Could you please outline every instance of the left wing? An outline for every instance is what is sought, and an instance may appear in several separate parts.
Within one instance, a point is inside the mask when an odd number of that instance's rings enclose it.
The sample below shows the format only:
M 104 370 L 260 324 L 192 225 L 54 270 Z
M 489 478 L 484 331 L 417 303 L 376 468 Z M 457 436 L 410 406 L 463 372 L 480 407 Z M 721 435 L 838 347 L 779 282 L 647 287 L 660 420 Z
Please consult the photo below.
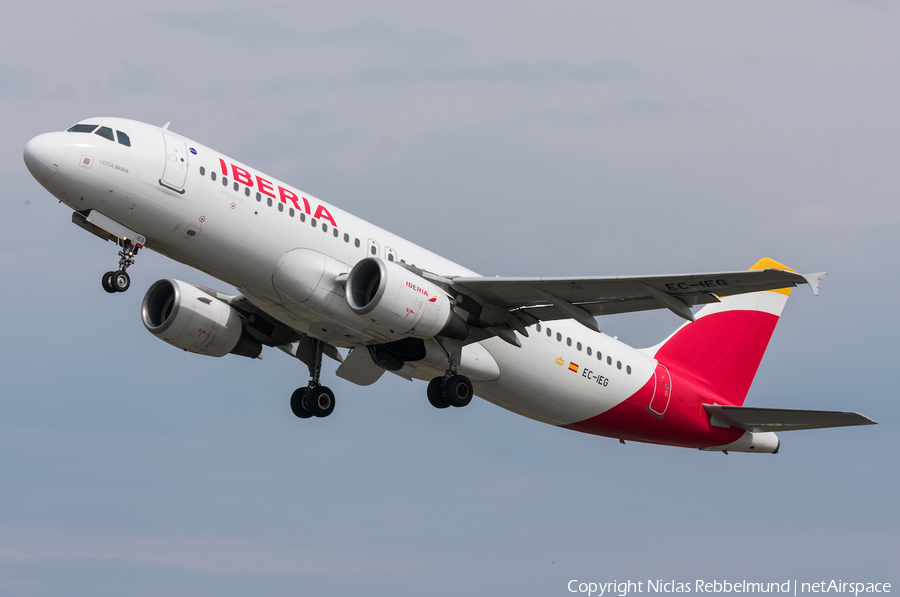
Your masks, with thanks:
M 461 296 L 460 307 L 489 327 L 512 328 L 522 333 L 525 326 L 541 321 L 571 318 L 592 329 L 598 329 L 594 316 L 666 308 L 693 322 L 690 306 L 718 302 L 718 297 L 751 292 L 789 288 L 808 283 L 818 295 L 818 282 L 826 273 L 804 275 L 782 269 L 765 269 L 745 271 L 671 275 L 570 278 L 510 278 L 458 277 L 452 279 L 451 289 Z

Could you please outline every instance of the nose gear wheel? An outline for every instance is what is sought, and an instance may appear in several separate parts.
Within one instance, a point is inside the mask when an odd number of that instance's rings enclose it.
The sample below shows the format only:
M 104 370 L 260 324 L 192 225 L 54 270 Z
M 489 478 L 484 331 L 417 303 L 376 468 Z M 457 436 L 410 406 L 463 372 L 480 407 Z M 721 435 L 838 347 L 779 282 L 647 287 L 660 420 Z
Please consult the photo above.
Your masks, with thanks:
M 101 279 L 102 286 L 105 291 L 109 293 L 124 292 L 130 288 L 130 277 L 125 270 L 134 263 L 134 257 L 137 253 L 138 249 L 131 240 L 125 239 L 124 241 L 120 241 L 122 249 L 118 254 L 120 258 L 119 263 L 119 270 L 106 272 Z

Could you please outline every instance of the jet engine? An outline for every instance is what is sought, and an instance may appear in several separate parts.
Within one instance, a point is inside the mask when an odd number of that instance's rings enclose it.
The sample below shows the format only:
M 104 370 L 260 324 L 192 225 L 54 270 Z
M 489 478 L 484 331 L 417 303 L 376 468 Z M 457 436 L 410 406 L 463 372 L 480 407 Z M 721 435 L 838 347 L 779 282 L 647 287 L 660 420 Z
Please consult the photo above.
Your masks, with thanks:
M 147 330 L 166 342 L 184 350 L 198 354 L 219 357 L 231 353 L 252 358 L 258 357 L 262 349 L 261 343 L 245 332 L 243 321 L 236 310 L 192 285 L 173 279 L 162 279 L 153 284 L 145 294 L 142 305 L 142 320 Z
M 417 338 L 431 338 L 439 335 L 462 340 L 468 335 L 468 325 L 453 311 L 450 299 L 441 288 L 395 262 L 386 262 L 374 256 L 359 261 L 349 273 L 345 287 L 346 299 L 353 312 L 380 327 L 395 333 Z

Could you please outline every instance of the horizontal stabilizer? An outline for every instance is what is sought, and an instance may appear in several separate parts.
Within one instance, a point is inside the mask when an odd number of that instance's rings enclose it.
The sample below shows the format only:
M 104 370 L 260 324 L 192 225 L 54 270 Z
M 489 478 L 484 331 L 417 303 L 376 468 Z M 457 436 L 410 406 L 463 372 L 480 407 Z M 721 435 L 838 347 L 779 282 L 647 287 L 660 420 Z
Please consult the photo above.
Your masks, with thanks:
M 864 425 L 876 424 L 877 423 L 859 413 L 849 412 L 782 409 L 715 405 L 703 404 L 704 408 L 716 419 L 733 427 L 752 432 L 782 431 Z

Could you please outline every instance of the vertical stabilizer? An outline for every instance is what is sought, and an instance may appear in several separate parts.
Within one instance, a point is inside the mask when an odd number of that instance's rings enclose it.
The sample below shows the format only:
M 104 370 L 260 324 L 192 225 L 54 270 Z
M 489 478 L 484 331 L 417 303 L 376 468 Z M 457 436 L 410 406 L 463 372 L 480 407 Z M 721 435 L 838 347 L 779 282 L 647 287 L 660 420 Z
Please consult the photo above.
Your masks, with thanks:
M 661 344 L 648 351 L 661 363 L 667 367 L 691 376 L 713 388 L 731 405 L 742 405 L 790 292 L 790 288 L 721 297 L 721 302 L 704 306 L 695 316 L 696 321 L 684 325 Z M 765 257 L 752 266 L 750 270 L 777 269 L 795 271 Z

